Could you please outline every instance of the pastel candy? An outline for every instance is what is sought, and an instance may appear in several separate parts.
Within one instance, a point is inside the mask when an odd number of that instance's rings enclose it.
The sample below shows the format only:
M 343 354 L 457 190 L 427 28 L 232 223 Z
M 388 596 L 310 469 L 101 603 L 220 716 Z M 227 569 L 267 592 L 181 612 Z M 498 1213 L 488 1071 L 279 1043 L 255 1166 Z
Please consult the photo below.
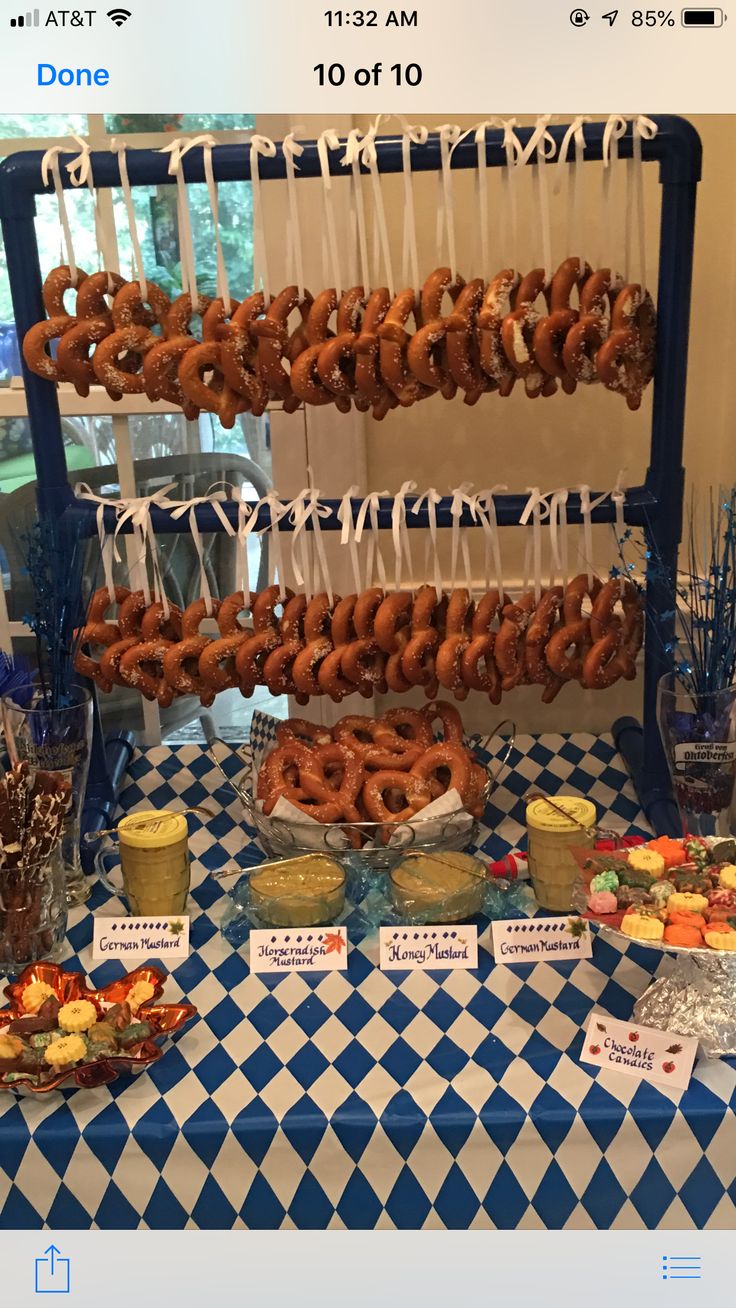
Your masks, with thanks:
M 615 871 L 611 870 L 606 870 L 595 875 L 592 879 L 590 885 L 590 889 L 593 893 L 602 891 L 609 892 L 615 892 L 618 888 L 619 884 L 619 880 Z

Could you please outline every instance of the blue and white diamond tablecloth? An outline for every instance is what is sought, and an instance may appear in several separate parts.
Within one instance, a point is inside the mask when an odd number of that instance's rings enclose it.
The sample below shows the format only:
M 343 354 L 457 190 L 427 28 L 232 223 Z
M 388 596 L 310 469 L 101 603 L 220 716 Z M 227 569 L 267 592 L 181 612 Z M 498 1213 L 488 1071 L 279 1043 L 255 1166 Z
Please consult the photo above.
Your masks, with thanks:
M 592 962 L 500 968 L 482 947 L 478 972 L 381 974 L 375 938 L 353 946 L 348 973 L 251 977 L 246 954 L 233 951 L 219 932 L 227 892 L 206 873 L 237 857 L 245 866 L 260 856 L 244 835 L 237 806 L 199 746 L 150 749 L 135 758 L 122 799 L 125 808 L 214 800 L 220 816 L 194 833 L 193 953 L 173 971 L 166 998 L 189 997 L 201 1014 L 148 1074 L 101 1089 L 29 1099 L 0 1098 L 0 1225 L 6 1228 L 425 1228 L 731 1228 L 736 1219 L 736 1060 L 699 1064 L 684 1096 L 577 1063 L 583 1027 L 593 1007 L 625 1019 L 657 966 L 668 966 L 659 954 L 597 938 Z M 487 815 L 486 852 L 496 858 L 523 838 L 523 794 L 533 784 L 551 792 L 567 785 L 597 800 L 603 819 L 624 828 L 642 819 L 611 742 L 585 735 L 520 738 L 513 766 Z M 91 912 L 106 901 L 99 886 L 87 906 L 75 913 L 69 935 L 75 964 L 90 969 Z M 100 985 L 124 969 L 116 961 L 91 970 Z

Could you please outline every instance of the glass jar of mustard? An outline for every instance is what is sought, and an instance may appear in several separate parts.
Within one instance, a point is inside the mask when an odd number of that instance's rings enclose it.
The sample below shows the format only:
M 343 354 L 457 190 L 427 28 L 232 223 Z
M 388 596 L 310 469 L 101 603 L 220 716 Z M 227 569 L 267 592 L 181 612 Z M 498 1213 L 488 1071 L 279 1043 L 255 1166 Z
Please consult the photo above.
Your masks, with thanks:
M 121 819 L 117 829 L 124 892 L 130 912 L 134 914 L 166 915 L 184 912 L 190 885 L 190 873 L 187 820 L 183 814 L 161 811 L 148 814 L 132 813 Z
M 594 803 L 581 797 L 563 795 L 552 798 L 553 807 L 543 798 L 534 799 L 527 805 L 526 818 L 528 837 L 528 865 L 535 896 L 541 907 L 562 912 L 571 910 L 573 886 L 579 874 L 578 864 L 570 851 L 574 847 L 593 847 L 597 815 Z

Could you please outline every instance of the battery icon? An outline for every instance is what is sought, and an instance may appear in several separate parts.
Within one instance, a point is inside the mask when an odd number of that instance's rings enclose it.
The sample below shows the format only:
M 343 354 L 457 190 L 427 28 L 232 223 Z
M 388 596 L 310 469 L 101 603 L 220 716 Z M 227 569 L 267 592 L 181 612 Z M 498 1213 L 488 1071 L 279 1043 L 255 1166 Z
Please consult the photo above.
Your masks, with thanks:
M 719 8 L 689 8 L 682 10 L 681 19 L 682 25 L 686 27 L 713 28 L 722 26 L 724 19 L 723 10 Z

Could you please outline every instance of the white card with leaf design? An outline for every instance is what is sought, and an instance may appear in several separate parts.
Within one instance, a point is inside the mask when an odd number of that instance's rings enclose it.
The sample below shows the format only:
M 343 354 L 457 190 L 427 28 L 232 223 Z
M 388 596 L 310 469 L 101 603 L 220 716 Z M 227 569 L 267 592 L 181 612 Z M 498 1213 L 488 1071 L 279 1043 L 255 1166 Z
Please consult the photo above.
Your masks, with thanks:
M 592 956 L 592 941 L 589 922 L 577 915 L 566 915 L 493 921 L 491 925 L 493 953 L 496 964 L 510 964 L 578 961 Z
M 648 1081 L 665 1084 L 677 1090 L 685 1090 L 689 1084 L 698 1047 L 698 1039 L 639 1025 L 634 1020 L 623 1022 L 595 1011 L 590 1017 L 580 1057 L 581 1061 Z
M 142 915 L 113 917 L 94 916 L 92 955 L 96 961 L 115 957 L 124 959 L 135 955 L 156 956 L 166 963 L 170 959 L 180 959 L 189 957 L 189 928 L 190 920 L 188 915 Z

